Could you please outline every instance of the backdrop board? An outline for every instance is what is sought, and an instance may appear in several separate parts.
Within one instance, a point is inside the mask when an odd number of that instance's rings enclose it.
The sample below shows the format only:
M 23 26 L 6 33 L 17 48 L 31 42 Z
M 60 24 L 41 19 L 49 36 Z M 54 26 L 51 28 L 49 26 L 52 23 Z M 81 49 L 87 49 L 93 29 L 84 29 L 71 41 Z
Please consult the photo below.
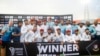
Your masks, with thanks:
M 9 19 L 13 20 L 14 22 L 14 26 L 16 26 L 18 22 L 19 21 L 23 21 L 23 20 L 32 18 L 39 19 L 46 19 L 50 17 L 53 21 L 56 19 L 63 19 L 65 21 L 66 20 L 70 20 L 72 23 L 73 17 L 73 15 L 72 14 L 60 15 L 34 15 L 20 14 L 0 14 L 0 29 L 2 29 L 2 26 L 6 25 L 7 24 L 8 24 Z

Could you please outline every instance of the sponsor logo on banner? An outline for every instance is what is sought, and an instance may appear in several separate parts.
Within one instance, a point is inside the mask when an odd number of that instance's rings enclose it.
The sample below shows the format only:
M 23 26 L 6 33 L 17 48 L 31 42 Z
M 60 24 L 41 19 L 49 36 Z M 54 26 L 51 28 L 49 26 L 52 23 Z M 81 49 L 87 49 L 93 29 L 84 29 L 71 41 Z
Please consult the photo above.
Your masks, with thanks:
M 10 47 L 9 49 L 11 53 L 11 56 L 14 56 L 15 52 L 15 48 L 14 47 Z
M 98 51 L 99 51 L 98 43 L 97 45 L 96 43 L 93 47 L 93 51 L 97 52 Z
M 20 43 L 9 43 L 9 47 L 8 45 L 7 51 L 6 49 L 8 55 L 5 56 L 25 56 L 24 53 L 24 49 L 22 44 Z
M 9 48 L 11 55 L 12 56 L 23 56 L 23 48 L 21 48 L 9 47 Z

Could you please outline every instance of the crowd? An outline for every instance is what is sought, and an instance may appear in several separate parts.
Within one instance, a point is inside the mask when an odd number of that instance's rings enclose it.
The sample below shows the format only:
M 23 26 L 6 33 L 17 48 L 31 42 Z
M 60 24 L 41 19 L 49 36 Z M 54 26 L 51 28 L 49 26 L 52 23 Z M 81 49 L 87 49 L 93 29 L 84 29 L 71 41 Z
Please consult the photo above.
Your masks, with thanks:
M 83 22 L 78 23 L 80 24 L 75 24 L 77 23 L 73 21 L 72 23 L 70 20 L 56 19 L 53 21 L 52 22 L 51 18 L 45 19 L 35 20 L 37 19 L 33 18 L 29 20 L 19 21 L 18 22 L 18 26 L 13 26 L 13 22 L 11 19 L 8 24 L 9 25 L 5 25 L 2 29 L 1 33 L 2 35 L 2 41 L 3 43 L 8 42 L 14 42 L 12 43 L 19 42 L 23 43 L 27 42 L 25 43 L 32 42 L 65 42 L 74 43 L 78 43 L 80 41 L 90 41 L 95 39 L 100 40 L 100 26 L 97 22 L 96 20 L 93 24 L 89 24 L 91 23 L 89 21 Z

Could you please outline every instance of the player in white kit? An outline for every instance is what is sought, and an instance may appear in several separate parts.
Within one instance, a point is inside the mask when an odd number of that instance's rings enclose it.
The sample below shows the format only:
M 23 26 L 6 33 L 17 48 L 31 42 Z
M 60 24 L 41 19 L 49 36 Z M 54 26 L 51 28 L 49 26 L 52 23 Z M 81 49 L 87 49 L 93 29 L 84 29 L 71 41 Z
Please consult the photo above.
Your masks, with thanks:
M 81 41 L 91 41 L 91 35 L 89 31 L 89 29 L 85 29 L 85 31 L 82 35 Z
M 33 29 L 31 31 L 27 32 L 27 34 L 25 36 L 25 40 L 23 41 L 28 42 L 34 42 L 34 39 L 38 33 L 37 28 L 37 26 L 33 26 Z
M 59 27 L 56 29 L 56 33 L 54 33 L 54 36 L 53 41 L 56 42 L 63 42 L 64 38 L 64 34 L 62 33 L 60 28 Z
M 79 43 L 80 40 L 82 36 L 80 35 L 82 34 L 80 34 L 78 29 L 76 29 L 75 32 L 76 33 L 72 35 L 73 39 L 74 39 L 75 43 Z
M 75 41 L 72 35 L 71 34 L 71 30 L 66 30 L 66 33 L 64 38 L 64 42 L 73 43 L 75 43 Z
M 34 41 L 37 42 L 44 42 L 44 38 L 45 39 L 47 35 L 48 34 L 44 33 L 44 29 L 40 29 L 40 32 L 35 36 Z

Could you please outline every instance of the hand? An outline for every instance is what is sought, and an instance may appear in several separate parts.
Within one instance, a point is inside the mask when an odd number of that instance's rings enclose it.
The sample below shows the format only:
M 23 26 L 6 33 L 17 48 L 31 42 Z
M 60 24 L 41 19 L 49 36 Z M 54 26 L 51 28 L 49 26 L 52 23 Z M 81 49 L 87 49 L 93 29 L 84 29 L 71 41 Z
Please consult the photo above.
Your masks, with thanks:
M 43 37 L 44 40 L 46 37 Z
M 32 30 L 30 29 L 28 30 L 26 31 L 28 32 Z
M 33 40 L 36 41 L 38 39 L 36 38 Z
M 25 42 L 26 45 L 30 44 L 28 43 L 30 42 Z
M 61 44 L 62 45 L 65 43 L 62 41 Z

